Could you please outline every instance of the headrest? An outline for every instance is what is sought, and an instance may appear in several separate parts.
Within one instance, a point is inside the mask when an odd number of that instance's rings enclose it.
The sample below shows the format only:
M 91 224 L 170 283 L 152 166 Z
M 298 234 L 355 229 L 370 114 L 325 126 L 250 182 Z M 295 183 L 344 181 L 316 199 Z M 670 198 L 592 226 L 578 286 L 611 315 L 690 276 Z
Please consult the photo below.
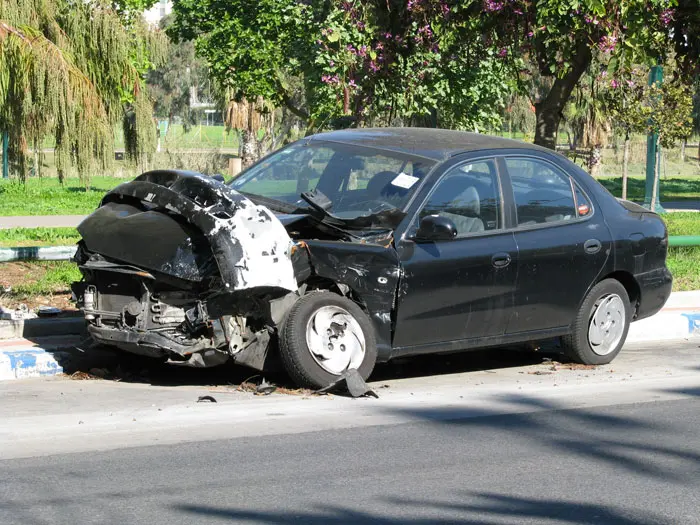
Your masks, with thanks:
M 451 203 L 451 207 L 453 207 L 468 211 L 477 217 L 480 216 L 480 197 L 475 187 L 470 186 L 456 197 Z

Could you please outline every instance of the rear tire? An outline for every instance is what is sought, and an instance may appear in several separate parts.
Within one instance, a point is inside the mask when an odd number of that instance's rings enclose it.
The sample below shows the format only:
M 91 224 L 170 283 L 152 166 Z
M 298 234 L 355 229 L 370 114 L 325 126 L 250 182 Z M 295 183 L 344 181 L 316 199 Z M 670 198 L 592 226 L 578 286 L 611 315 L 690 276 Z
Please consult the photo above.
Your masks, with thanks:
M 373 327 L 369 318 L 357 304 L 346 298 L 330 292 L 311 292 L 298 300 L 291 308 L 281 327 L 279 341 L 280 354 L 284 367 L 293 381 L 300 386 L 315 389 L 322 388 L 336 381 L 346 369 L 356 368 L 363 379 L 368 379 L 376 363 L 377 351 Z
M 578 363 L 589 365 L 598 365 L 610 363 L 620 352 L 625 342 L 632 317 L 632 310 L 627 292 L 623 285 L 615 279 L 605 279 L 594 286 L 584 300 L 574 321 L 572 333 L 562 338 L 562 344 L 564 352 L 569 358 Z

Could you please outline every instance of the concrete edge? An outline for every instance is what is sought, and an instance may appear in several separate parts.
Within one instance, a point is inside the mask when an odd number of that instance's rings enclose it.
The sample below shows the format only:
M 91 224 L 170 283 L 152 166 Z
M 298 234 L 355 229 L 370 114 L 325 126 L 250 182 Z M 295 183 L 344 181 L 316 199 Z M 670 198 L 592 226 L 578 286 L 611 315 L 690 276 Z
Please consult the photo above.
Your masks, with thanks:
M 14 320 L 0 320 L 0 340 L 24 338 L 48 337 L 68 335 L 82 335 L 85 331 L 85 321 L 81 314 L 75 316 L 56 318 L 42 318 Z
M 33 377 L 53 376 L 63 372 L 62 364 L 76 358 L 75 346 L 84 334 L 85 323 L 82 317 L 56 319 L 34 319 L 23 321 L 0 321 L 0 380 L 23 379 Z M 697 338 L 700 343 L 700 306 L 692 309 L 674 307 L 663 310 L 651 318 L 632 323 L 626 342 L 636 343 Z M 101 359 L 108 355 L 112 358 L 119 355 L 115 353 L 106 353 L 102 356 L 98 356 L 96 351 L 95 355 L 83 354 L 81 358 L 94 359 L 96 367 Z M 21 333 L 13 338 L 2 338 L 2 324 Z

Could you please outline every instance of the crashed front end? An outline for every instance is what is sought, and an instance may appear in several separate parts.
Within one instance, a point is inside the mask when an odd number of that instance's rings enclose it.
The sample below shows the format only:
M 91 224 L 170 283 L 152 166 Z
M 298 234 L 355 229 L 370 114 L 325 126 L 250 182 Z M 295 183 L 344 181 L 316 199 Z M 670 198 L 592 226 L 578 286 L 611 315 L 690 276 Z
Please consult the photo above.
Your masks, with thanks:
M 244 196 L 216 180 L 193 172 L 173 171 L 152 171 L 119 186 L 107 194 L 98 209 L 77 227 L 82 237 L 75 259 L 83 275 L 83 280 L 73 284 L 73 290 L 87 321 L 89 334 L 96 342 L 111 345 L 132 353 L 167 359 L 172 363 L 201 367 L 218 365 L 232 358 L 255 368 L 263 368 L 267 356 L 272 327 L 278 324 L 289 302 L 296 299 L 298 291 L 297 276 L 308 274 L 309 261 L 304 250 L 295 245 L 280 222 L 269 209 L 255 204 Z

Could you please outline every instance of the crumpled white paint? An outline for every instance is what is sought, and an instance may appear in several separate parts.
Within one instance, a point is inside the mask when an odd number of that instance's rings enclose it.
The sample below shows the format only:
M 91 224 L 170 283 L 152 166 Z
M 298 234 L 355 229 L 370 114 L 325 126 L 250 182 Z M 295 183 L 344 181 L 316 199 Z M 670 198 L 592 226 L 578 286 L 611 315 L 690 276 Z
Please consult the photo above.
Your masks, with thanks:
M 216 218 L 216 225 L 209 234 L 215 234 L 222 230 L 229 232 L 240 244 L 242 251 L 242 258 L 234 263 L 238 270 L 238 281 L 234 289 L 246 289 L 265 286 L 278 287 L 294 292 L 298 288 L 290 255 L 293 242 L 282 224 L 269 209 L 246 199 L 237 208 L 232 218 L 228 219 Z M 233 283 L 224 283 L 228 287 L 233 287 Z

